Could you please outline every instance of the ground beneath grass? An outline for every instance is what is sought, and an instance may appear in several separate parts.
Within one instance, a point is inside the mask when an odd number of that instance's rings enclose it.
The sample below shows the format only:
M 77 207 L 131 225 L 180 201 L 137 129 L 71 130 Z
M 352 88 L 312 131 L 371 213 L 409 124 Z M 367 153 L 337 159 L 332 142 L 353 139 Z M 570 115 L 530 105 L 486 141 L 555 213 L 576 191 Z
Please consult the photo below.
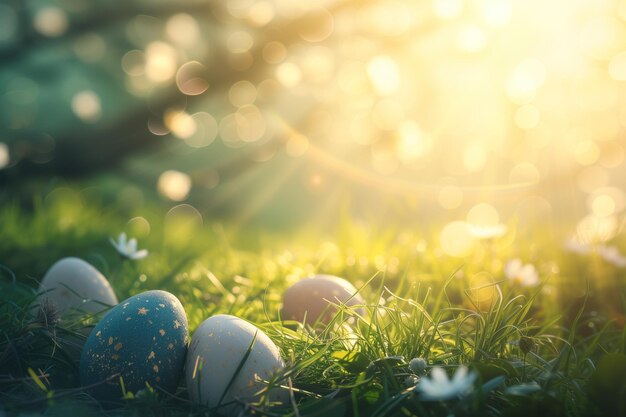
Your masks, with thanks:
M 219 313 L 233 314 L 259 326 L 279 346 L 288 370 L 284 385 L 292 384 L 294 396 L 290 405 L 248 404 L 243 414 L 307 416 L 525 416 L 530 415 L 575 416 L 626 415 L 626 335 L 624 328 L 626 273 L 600 256 L 593 249 L 583 255 L 565 251 L 562 236 L 536 226 L 523 233 L 511 227 L 503 237 L 481 240 L 464 259 L 446 256 L 440 247 L 436 224 L 419 230 L 399 229 L 344 220 L 335 233 L 322 237 L 304 229 L 290 236 L 216 222 L 203 217 L 188 205 L 167 211 L 158 205 L 143 206 L 140 210 L 90 201 L 69 190 L 36 200 L 29 207 L 16 203 L 0 207 L 0 415 L 219 415 L 219 411 L 192 405 L 182 380 L 175 395 L 148 392 L 107 408 L 91 398 L 78 382 L 78 357 L 71 344 L 84 339 L 79 320 L 57 322 L 31 310 L 39 280 L 57 259 L 74 255 L 91 263 L 107 277 L 120 300 L 147 290 L 162 289 L 177 295 L 186 311 L 191 335 L 204 319 Z M 354 311 L 345 307 L 329 325 L 315 330 L 279 320 L 283 291 L 299 279 L 317 273 L 335 274 L 352 282 L 366 301 L 366 317 L 357 319 Z M 462 365 L 477 377 L 470 391 L 445 401 L 425 400 L 417 387 L 422 379 L 431 379 L 434 368 L 441 367 L 451 375 Z M 135 261 L 122 258 L 108 241 L 122 232 L 139 239 L 139 247 L 149 249 L 149 257 Z M 541 283 L 530 287 L 505 275 L 506 262 L 516 258 L 535 266 Z M 426 369 L 410 365 L 413 358 L 424 358 Z

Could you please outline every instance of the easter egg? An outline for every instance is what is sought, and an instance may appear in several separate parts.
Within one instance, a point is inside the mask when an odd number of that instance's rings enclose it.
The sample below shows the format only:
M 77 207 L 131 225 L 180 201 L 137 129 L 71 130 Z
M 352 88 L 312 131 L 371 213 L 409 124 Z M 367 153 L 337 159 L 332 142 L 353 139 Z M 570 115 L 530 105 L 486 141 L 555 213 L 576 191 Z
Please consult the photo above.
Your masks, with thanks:
M 117 297 L 106 278 L 95 268 L 90 264 L 81 259 L 73 257 L 67 257 L 58 261 L 49 268 L 40 284 L 38 301 L 39 305 L 47 302 L 62 317 L 67 317 L 71 315 L 97 314 L 118 303 Z
M 277 347 L 267 335 L 255 326 L 239 318 L 229 315 L 216 315 L 205 320 L 194 333 L 187 358 L 185 371 L 187 388 L 192 401 L 212 408 L 220 405 L 219 411 L 231 415 L 241 411 L 234 399 L 245 402 L 259 401 L 255 394 L 265 386 L 258 378 L 269 381 L 275 373 L 285 366 Z M 285 403 L 289 398 L 287 390 L 274 386 L 269 390 L 269 400 Z
M 286 320 L 305 321 L 308 325 L 313 325 L 317 322 L 326 323 L 331 320 L 338 309 L 332 304 L 344 304 L 348 306 L 363 305 L 364 301 L 354 286 L 344 279 L 330 275 L 318 275 L 303 279 L 293 285 L 286 290 L 283 297 L 282 318 Z M 362 308 L 354 308 L 355 313 L 363 316 L 366 311 Z
M 173 295 L 165 291 L 156 290 L 144 292 L 129 298 L 110 310 L 92 331 L 83 348 L 80 360 L 80 377 L 82 385 L 91 387 L 93 397 L 102 401 L 112 401 L 120 399 L 123 394 L 123 389 L 133 393 L 146 388 L 146 384 L 174 393 L 178 385 L 184 364 L 188 341 L 188 328 L 186 314 L 179 300 Z M 123 379 L 123 388 L 119 379 Z

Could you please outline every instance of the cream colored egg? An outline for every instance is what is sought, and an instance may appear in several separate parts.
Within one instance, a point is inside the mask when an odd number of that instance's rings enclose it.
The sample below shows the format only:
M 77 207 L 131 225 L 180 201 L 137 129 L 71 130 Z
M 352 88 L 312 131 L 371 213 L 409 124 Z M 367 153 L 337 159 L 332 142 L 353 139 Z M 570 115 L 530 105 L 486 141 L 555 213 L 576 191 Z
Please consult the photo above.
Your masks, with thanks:
M 255 326 L 239 318 L 229 315 L 216 315 L 205 320 L 193 334 L 186 361 L 186 382 L 191 401 L 213 408 L 219 406 L 219 412 L 233 415 L 241 411 L 240 402 L 248 403 L 259 401 L 257 393 L 266 386 L 261 380 L 268 381 L 285 366 L 277 347 L 267 335 Z M 288 390 L 274 386 L 269 393 L 269 399 L 273 402 L 287 403 L 289 396 Z M 245 357 L 254 339 L 254 343 L 247 358 Z M 229 382 L 234 378 L 233 383 L 229 386 Z M 243 360 L 243 366 L 237 371 Z
M 316 275 L 316 276 L 304 279 L 296 283 L 286 290 L 283 299 L 283 306 L 281 314 L 283 320 L 294 320 L 300 322 L 306 321 L 308 325 L 313 325 L 317 322 L 326 323 L 331 320 L 337 310 L 335 305 L 344 304 L 348 306 L 364 305 L 364 300 L 357 292 L 356 288 L 346 280 L 332 275 Z M 364 308 L 358 307 L 353 310 L 358 314 L 363 316 L 365 312 Z
M 39 305 L 46 302 L 53 306 L 61 317 L 66 318 L 72 315 L 97 314 L 119 303 L 118 299 L 106 278 L 94 267 L 81 259 L 73 257 L 68 257 L 60 260 L 50 267 L 40 284 L 38 301 Z

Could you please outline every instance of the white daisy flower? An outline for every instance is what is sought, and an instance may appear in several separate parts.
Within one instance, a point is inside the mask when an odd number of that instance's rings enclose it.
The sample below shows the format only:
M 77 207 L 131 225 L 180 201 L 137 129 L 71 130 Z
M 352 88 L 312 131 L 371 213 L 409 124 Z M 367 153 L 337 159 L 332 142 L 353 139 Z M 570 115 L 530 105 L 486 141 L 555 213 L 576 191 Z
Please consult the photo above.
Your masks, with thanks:
M 525 264 L 519 259 L 513 259 L 506 263 L 504 270 L 505 275 L 509 280 L 526 287 L 533 287 L 540 284 L 538 273 L 534 265 L 530 264 Z
M 579 255 L 588 255 L 592 250 L 591 246 L 587 243 L 583 242 L 578 237 L 573 237 L 565 241 L 564 245 L 565 249 L 571 252 L 575 253 Z
M 618 248 L 614 246 L 600 246 L 598 250 L 599 255 L 606 261 L 620 268 L 626 267 L 626 257 L 620 253 Z
M 469 372 L 467 366 L 459 366 L 450 380 L 442 367 L 433 367 L 430 378 L 422 377 L 416 389 L 420 394 L 420 399 L 428 401 L 444 401 L 459 397 L 466 393 L 472 387 L 477 375 L 473 372 Z
M 127 237 L 125 233 L 122 233 L 118 236 L 117 241 L 110 237 L 110 242 L 118 252 L 122 256 L 129 259 L 136 260 L 145 258 L 150 253 L 145 249 L 137 250 L 137 241 L 134 237 L 127 241 Z

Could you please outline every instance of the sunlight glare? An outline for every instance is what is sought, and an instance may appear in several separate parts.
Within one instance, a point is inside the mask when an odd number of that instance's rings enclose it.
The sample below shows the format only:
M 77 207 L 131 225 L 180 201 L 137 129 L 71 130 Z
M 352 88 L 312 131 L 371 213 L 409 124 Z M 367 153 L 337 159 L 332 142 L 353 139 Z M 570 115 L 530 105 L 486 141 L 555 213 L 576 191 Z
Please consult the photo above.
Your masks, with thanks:
M 184 111 L 178 110 L 168 110 L 164 116 L 164 124 L 174 135 L 181 139 L 185 139 L 189 138 L 196 133 L 197 127 L 196 123 L 192 116 Z
M 163 42 L 156 41 L 149 44 L 145 51 L 145 73 L 149 80 L 159 83 L 167 82 L 169 80 L 174 77 L 177 70 L 177 52 L 173 47 Z
M 470 172 L 477 172 L 482 170 L 487 162 L 488 158 L 487 153 L 482 143 L 477 142 L 469 145 L 463 153 L 463 164 L 466 170 Z
M 464 0 L 434 0 L 433 6 L 435 14 L 440 18 L 445 19 L 452 19 L 458 17 L 462 13 Z
M 502 236 L 506 231 L 506 226 L 500 223 L 500 219 L 498 211 L 491 205 L 487 203 L 479 203 L 471 208 L 468 213 L 466 219 L 470 234 L 474 237 L 480 239 L 487 239 Z
M 480 51 L 484 49 L 486 45 L 487 41 L 486 35 L 481 28 L 475 25 L 467 25 L 460 30 L 458 36 L 457 40 L 458 46 L 461 51 L 469 53 L 475 53 Z
M 471 251 L 475 242 L 469 230 L 468 224 L 462 221 L 453 221 L 445 226 L 441 232 L 440 239 L 441 248 L 447 255 L 455 257 L 466 257 Z
M 4 169 L 5 168 L 9 165 L 10 161 L 10 157 L 9 148 L 7 144 L 3 142 L 0 142 L 0 170 Z
M 413 121 L 405 121 L 400 126 L 398 130 L 398 137 L 396 145 L 396 152 L 399 160 L 405 164 L 411 164 L 430 152 L 432 145 L 432 139 L 429 135 L 425 134 L 418 124 Z
M 182 201 L 186 199 L 191 189 L 192 182 L 190 176 L 182 172 L 173 170 L 169 170 L 162 173 L 159 177 L 157 187 L 160 194 L 174 201 Z
M 191 47 L 194 45 L 200 40 L 201 34 L 200 28 L 195 18 L 188 14 L 184 13 L 180 13 L 172 16 L 166 21 L 165 29 L 167 36 L 175 43 L 183 47 Z
M 513 12 L 513 7 L 512 0 L 485 0 L 482 11 L 485 21 L 490 25 L 494 27 L 499 27 L 506 26 L 511 20 Z
M 86 90 L 78 93 L 72 98 L 71 106 L 75 115 L 85 122 L 89 122 L 89 123 L 97 121 L 101 115 L 101 102 L 99 97 L 95 92 Z
M 509 98 L 513 103 L 520 104 L 527 104 L 534 99 L 539 88 L 546 81 L 546 69 L 544 64 L 540 61 L 534 58 L 528 58 L 519 63 L 509 77 L 507 81 L 507 91 Z
M 204 93 L 209 88 L 209 84 L 206 80 L 205 77 L 208 72 L 206 66 L 197 61 L 189 61 L 180 66 L 177 71 L 175 78 L 178 89 L 184 94 L 194 96 Z
M 33 25 L 36 30 L 43 35 L 49 37 L 57 37 L 62 35 L 67 31 L 69 24 L 65 11 L 58 7 L 51 6 L 47 7 L 44 7 L 38 10 L 35 15 Z
M 447 185 L 442 187 L 438 195 L 438 201 L 441 207 L 448 210 L 452 210 L 458 208 L 462 204 L 463 200 L 463 194 L 460 188 L 456 186 L 451 185 Z
M 400 78 L 397 65 L 394 59 L 386 55 L 379 55 L 370 60 L 367 65 L 367 72 L 376 91 L 382 96 L 390 95 L 397 91 L 400 85 Z
M 276 76 L 279 82 L 281 82 L 285 87 L 289 88 L 297 86 L 300 82 L 302 78 L 302 72 L 299 67 L 295 64 L 291 62 L 286 62 L 279 65 L 276 70 Z

